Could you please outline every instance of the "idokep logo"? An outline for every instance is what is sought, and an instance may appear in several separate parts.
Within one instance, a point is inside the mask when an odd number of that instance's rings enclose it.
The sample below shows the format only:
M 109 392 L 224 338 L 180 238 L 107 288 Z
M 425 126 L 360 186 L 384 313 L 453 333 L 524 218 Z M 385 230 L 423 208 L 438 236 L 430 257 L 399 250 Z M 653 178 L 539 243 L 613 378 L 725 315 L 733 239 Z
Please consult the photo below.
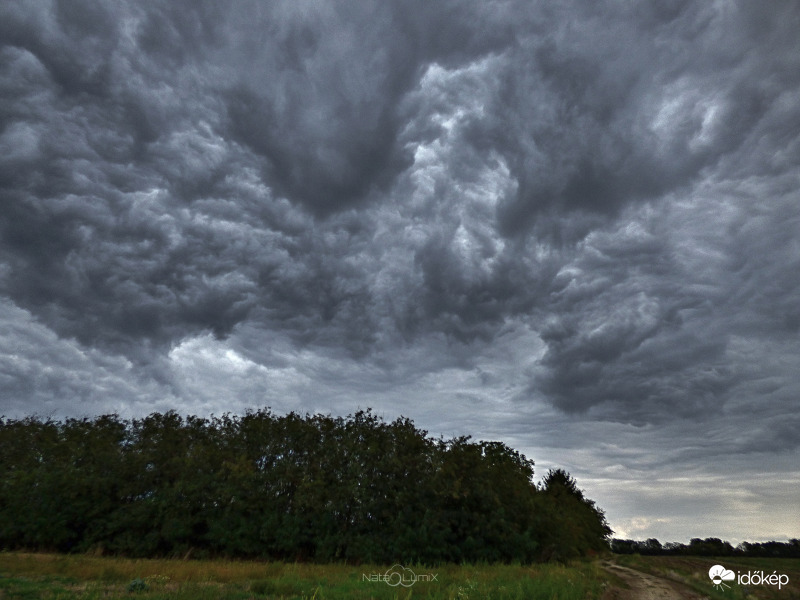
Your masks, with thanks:
M 723 582 L 727 581 L 731 581 L 735 579 L 734 571 L 725 569 L 722 565 L 714 565 L 709 570 L 709 576 L 715 588 L 722 591 L 725 588 L 730 588 L 731 586 Z
M 714 565 L 709 570 L 709 576 L 715 588 L 721 590 L 732 587 L 723 582 L 736 580 L 739 585 L 775 585 L 780 589 L 789 583 L 789 577 L 785 574 L 779 574 L 775 571 L 771 574 L 760 571 L 749 571 L 746 573 L 737 572 L 735 575 L 732 570 L 726 569 L 721 565 Z

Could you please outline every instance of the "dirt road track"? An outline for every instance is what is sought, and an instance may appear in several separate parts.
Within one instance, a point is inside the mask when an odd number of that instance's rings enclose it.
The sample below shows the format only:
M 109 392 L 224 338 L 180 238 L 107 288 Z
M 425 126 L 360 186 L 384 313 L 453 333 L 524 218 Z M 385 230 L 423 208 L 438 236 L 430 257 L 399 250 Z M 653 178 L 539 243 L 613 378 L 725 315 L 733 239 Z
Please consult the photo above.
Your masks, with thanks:
M 630 588 L 625 589 L 615 586 L 608 589 L 603 597 L 603 600 L 700 600 L 707 597 L 703 596 L 683 585 L 663 578 L 647 574 L 609 562 L 604 562 L 602 567 L 622 579 Z

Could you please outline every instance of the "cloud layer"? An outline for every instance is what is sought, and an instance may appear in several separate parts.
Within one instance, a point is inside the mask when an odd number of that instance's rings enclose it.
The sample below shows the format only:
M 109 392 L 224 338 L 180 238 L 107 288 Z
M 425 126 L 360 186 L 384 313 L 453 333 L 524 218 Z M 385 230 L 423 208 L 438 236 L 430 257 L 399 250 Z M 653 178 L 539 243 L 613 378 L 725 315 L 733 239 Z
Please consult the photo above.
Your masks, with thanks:
M 310 2 L 218 4 L 199 2 L 94 2 L 5 3 L 0 9 L 0 318 L 3 322 L 0 413 L 73 415 L 115 411 L 130 415 L 174 407 L 187 412 L 221 412 L 268 404 L 283 410 L 342 412 L 365 406 L 412 417 L 432 432 L 509 440 L 547 462 L 565 462 L 616 503 L 615 486 L 638 481 L 637 460 L 665 481 L 677 476 L 674 464 L 651 458 L 668 446 L 684 450 L 670 457 L 698 479 L 715 470 L 758 470 L 766 452 L 778 464 L 797 451 L 800 333 L 800 39 L 800 12 L 793 3 L 666 3 L 657 7 L 577 2 L 535 7 L 523 2 Z M 614 517 L 644 536 L 657 517 L 634 505 Z M 628 440 L 635 451 L 617 456 L 607 436 Z M 770 493 L 785 505 L 789 494 L 776 479 Z M 599 460 L 583 455 L 586 444 L 599 449 Z

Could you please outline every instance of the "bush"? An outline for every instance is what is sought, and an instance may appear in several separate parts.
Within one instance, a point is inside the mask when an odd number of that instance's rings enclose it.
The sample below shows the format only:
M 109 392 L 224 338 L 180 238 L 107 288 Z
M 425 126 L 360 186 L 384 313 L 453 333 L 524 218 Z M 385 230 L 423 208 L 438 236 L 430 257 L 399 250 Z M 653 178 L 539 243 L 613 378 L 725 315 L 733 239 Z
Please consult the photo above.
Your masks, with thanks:
M 133 579 L 128 585 L 127 591 L 132 593 L 135 592 L 146 591 L 148 588 L 146 581 L 140 578 Z

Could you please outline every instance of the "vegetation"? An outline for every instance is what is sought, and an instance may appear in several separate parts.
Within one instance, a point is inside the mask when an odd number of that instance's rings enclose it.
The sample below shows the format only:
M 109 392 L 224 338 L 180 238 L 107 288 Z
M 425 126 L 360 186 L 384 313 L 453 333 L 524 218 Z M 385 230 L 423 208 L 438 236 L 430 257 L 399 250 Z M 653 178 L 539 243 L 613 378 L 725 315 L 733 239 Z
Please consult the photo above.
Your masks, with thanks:
M 597 565 L 584 562 L 568 566 L 554 563 L 530 566 L 514 565 L 444 565 L 437 567 L 413 566 L 416 575 L 436 575 L 435 581 L 420 580 L 407 587 L 392 587 L 381 581 L 369 581 L 370 574 L 386 572 L 388 566 L 211 560 L 171 560 L 133 559 L 79 555 L 31 554 L 2 552 L 0 556 L 0 598 L 66 599 L 70 598 L 93 599 L 136 598 L 143 600 L 217 600 L 221 598 L 247 600 L 280 599 L 348 600 L 424 598 L 443 600 L 493 599 L 544 600 L 587 600 L 599 598 L 607 575 Z
M 113 415 L 61 422 L 45 419 L 0 420 L 0 548 L 69 552 L 94 552 L 133 557 L 214 556 L 297 561 L 424 564 L 565 560 L 607 549 L 609 530 L 603 512 L 578 489 L 573 478 L 563 470 L 550 471 L 540 486 L 533 485 L 533 462 L 500 442 L 471 442 L 469 438 L 431 439 L 406 418 L 387 423 L 366 410 L 342 419 L 319 415 L 275 415 L 266 409 L 237 416 L 183 418 L 172 411 L 127 421 Z
M 743 542 L 735 547 L 731 544 L 718 538 L 693 538 L 688 545 L 670 542 L 662 545 L 657 539 L 653 538 L 643 541 L 615 539 L 610 542 L 611 551 L 617 554 L 631 554 L 669 556 L 695 556 L 740 557 L 791 558 L 800 558 L 800 540 L 794 538 L 788 542 L 771 541 L 767 542 Z

